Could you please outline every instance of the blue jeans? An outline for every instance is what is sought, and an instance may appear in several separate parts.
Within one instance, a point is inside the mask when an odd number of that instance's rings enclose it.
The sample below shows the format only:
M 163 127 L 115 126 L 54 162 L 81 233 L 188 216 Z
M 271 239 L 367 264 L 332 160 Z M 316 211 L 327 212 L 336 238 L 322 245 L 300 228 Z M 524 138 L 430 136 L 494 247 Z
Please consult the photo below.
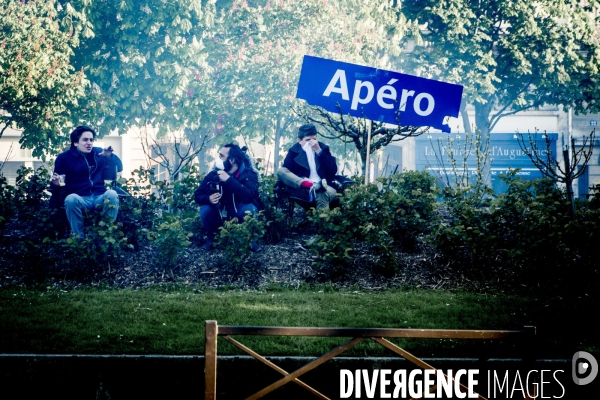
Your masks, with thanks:
M 223 224 L 218 205 L 203 205 L 200 209 L 200 219 L 209 239 L 212 241 L 218 232 L 218 228 Z M 255 217 L 258 212 L 257 208 L 252 204 L 236 204 L 236 208 L 229 206 L 225 207 L 227 214 L 227 219 L 237 218 L 239 224 L 242 222 L 248 210 L 251 216 Z
M 80 196 L 76 194 L 71 194 L 66 197 L 64 203 L 67 218 L 70 224 L 72 233 L 80 237 L 84 237 L 83 211 L 84 209 L 93 211 L 100 210 L 103 214 L 107 214 L 114 221 L 118 215 L 119 201 L 118 194 L 113 190 L 107 190 L 104 194 L 100 195 Z M 101 209 L 96 207 L 98 205 L 103 207 Z M 108 198 L 108 203 L 103 202 Z

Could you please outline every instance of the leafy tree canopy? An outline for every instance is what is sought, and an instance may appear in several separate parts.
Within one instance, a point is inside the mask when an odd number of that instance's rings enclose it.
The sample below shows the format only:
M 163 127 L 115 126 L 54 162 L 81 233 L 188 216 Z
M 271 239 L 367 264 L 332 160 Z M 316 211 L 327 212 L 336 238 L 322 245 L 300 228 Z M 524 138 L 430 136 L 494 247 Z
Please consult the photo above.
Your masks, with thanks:
M 60 133 L 61 127 L 72 126 L 73 120 L 81 107 L 79 100 L 84 94 L 88 81 L 83 70 L 78 69 L 73 66 L 70 59 L 73 54 L 73 48 L 77 47 L 81 39 L 93 35 L 85 14 L 86 2 L 82 2 L 79 9 L 69 3 L 63 4 L 52 0 L 36 1 L 0 0 L 0 88 L 0 137 L 9 125 L 24 130 L 20 141 L 24 147 L 34 149 L 33 156 L 42 156 L 45 148 L 57 148 L 63 146 L 65 138 Z
M 419 46 L 403 61 L 403 68 L 407 71 L 464 85 L 464 100 L 475 107 L 477 129 L 486 137 L 501 117 L 544 105 L 564 105 L 582 113 L 599 111 L 600 98 L 597 89 L 600 78 L 598 66 L 600 47 L 590 8 L 578 0 L 523 0 L 515 1 L 493 0 L 409 0 L 402 3 L 404 15 L 421 23 L 420 33 L 414 32 Z M 462 112 L 466 130 L 470 128 L 463 106 Z M 592 6 L 598 6 L 598 1 L 586 2 Z
M 190 82 L 198 78 L 197 70 L 203 63 L 202 46 L 199 40 L 202 30 L 210 16 L 203 13 L 200 0 L 151 0 L 140 3 L 134 0 L 95 0 L 88 15 L 96 36 L 83 42 L 75 58 L 74 64 L 84 67 L 92 84 L 90 107 L 96 114 L 89 117 L 105 133 L 114 129 L 124 132 L 131 126 L 148 124 L 158 127 L 160 134 L 188 126 L 193 126 L 198 118 L 198 112 L 181 111 L 180 106 L 190 95 Z
M 385 0 L 367 1 L 360 0 L 254 1 L 239 0 L 225 1 L 148 0 L 142 4 L 131 0 L 18 1 L 0 0 L 4 3 L 14 5 L 2 20 L 2 109 L 6 111 L 4 122 L 10 119 L 25 129 L 22 141 L 38 155 L 60 149 L 71 126 L 84 122 L 97 128 L 101 135 L 117 128 L 121 134 L 133 126 L 150 125 L 159 128 L 159 134 L 184 128 L 189 135 L 201 130 L 245 135 L 250 138 L 265 134 L 276 143 L 295 118 L 291 110 L 303 55 L 308 54 L 387 68 L 398 53 L 405 22 L 394 5 Z M 50 47 L 40 46 L 46 56 L 34 59 L 47 70 L 51 67 L 52 74 L 41 74 L 30 62 L 35 52 L 34 31 L 42 29 L 36 38 L 58 35 Z M 36 91 L 26 91 L 30 69 L 38 74 L 31 76 Z M 54 25 L 38 23 L 41 18 L 52 19 Z M 32 55 L 24 53 L 31 40 Z M 56 77 L 60 71 L 61 80 L 57 81 L 46 76 Z M 15 93 L 23 90 L 22 101 Z M 11 64 L 13 74 L 20 73 L 10 80 Z
M 382 0 L 368 2 L 356 0 L 333 1 L 321 0 L 291 1 L 255 1 L 235 0 L 219 9 L 214 27 L 206 31 L 203 39 L 211 69 L 212 86 L 207 87 L 214 115 L 219 117 L 219 129 L 225 129 L 233 136 L 241 133 L 246 136 L 264 138 L 275 145 L 275 164 L 278 164 L 280 141 L 285 136 L 291 137 L 291 124 L 298 119 L 291 107 L 296 104 L 295 93 L 303 55 L 307 54 L 349 62 L 387 68 L 395 57 L 399 55 L 400 43 L 406 24 L 397 8 Z

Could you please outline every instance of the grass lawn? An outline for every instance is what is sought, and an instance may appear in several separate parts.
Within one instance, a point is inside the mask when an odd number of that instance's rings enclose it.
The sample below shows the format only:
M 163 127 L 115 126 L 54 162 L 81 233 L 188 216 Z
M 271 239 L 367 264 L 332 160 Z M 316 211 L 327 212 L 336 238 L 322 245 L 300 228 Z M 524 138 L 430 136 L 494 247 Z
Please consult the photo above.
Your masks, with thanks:
M 394 290 L 378 292 L 357 291 L 335 291 L 326 286 L 304 287 L 299 290 L 278 289 L 262 291 L 203 291 L 189 287 L 157 286 L 147 290 L 81 289 L 71 291 L 49 288 L 24 289 L 15 287 L 0 289 L 0 353 L 157 354 L 202 354 L 204 350 L 204 320 L 215 319 L 222 325 L 297 326 L 332 327 L 374 327 L 460 329 L 519 329 L 526 325 L 535 325 L 539 329 L 537 342 L 544 357 L 570 358 L 575 351 L 580 350 L 597 353 L 599 349 L 599 331 L 594 322 L 597 308 L 594 301 L 585 297 L 575 298 L 481 294 L 462 292 L 411 290 Z M 403 347 L 421 357 L 475 357 L 484 350 L 497 357 L 519 356 L 512 344 L 430 339 L 396 341 Z M 346 340 L 343 338 L 241 337 L 237 339 L 264 355 L 320 355 Z M 366 341 L 347 355 L 387 356 L 392 354 L 372 341 Z M 218 354 L 241 354 L 238 350 L 221 339 Z

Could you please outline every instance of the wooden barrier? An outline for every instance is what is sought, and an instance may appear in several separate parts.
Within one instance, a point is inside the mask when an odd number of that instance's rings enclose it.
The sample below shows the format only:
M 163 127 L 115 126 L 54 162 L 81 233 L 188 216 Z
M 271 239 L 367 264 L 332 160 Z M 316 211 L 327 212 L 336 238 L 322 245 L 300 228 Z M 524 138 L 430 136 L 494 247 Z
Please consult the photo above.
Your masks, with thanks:
M 321 399 L 330 399 L 300 380 L 300 376 L 340 354 L 366 339 L 371 339 L 423 369 L 436 369 L 430 365 L 384 338 L 418 338 L 441 339 L 500 339 L 517 336 L 527 340 L 534 338 L 536 327 L 526 327 L 522 330 L 458 330 L 422 329 L 364 328 L 327 328 L 305 327 L 269 327 L 247 326 L 218 326 L 217 321 L 211 320 L 206 322 L 205 347 L 205 400 L 216 400 L 217 352 L 217 340 L 219 336 L 264 364 L 272 368 L 284 377 L 252 395 L 247 400 L 258 399 L 291 381 Z M 289 373 L 229 336 L 232 335 L 289 336 L 348 337 L 352 339 L 293 372 Z M 480 399 L 486 399 L 479 394 Z M 468 389 L 461 384 L 461 388 Z

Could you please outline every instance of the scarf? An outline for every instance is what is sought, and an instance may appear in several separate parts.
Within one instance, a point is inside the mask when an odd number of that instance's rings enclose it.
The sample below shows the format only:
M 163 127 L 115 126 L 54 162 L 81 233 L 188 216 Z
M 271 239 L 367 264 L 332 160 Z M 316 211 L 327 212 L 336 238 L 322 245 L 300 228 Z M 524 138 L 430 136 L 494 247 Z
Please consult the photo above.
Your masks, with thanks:
M 303 147 L 302 147 L 305 152 L 307 156 L 310 172 L 309 180 L 314 183 L 319 182 L 321 180 L 317 172 L 316 168 L 315 157 L 315 153 L 311 146 L 307 143 L 309 142 L 305 143 Z

